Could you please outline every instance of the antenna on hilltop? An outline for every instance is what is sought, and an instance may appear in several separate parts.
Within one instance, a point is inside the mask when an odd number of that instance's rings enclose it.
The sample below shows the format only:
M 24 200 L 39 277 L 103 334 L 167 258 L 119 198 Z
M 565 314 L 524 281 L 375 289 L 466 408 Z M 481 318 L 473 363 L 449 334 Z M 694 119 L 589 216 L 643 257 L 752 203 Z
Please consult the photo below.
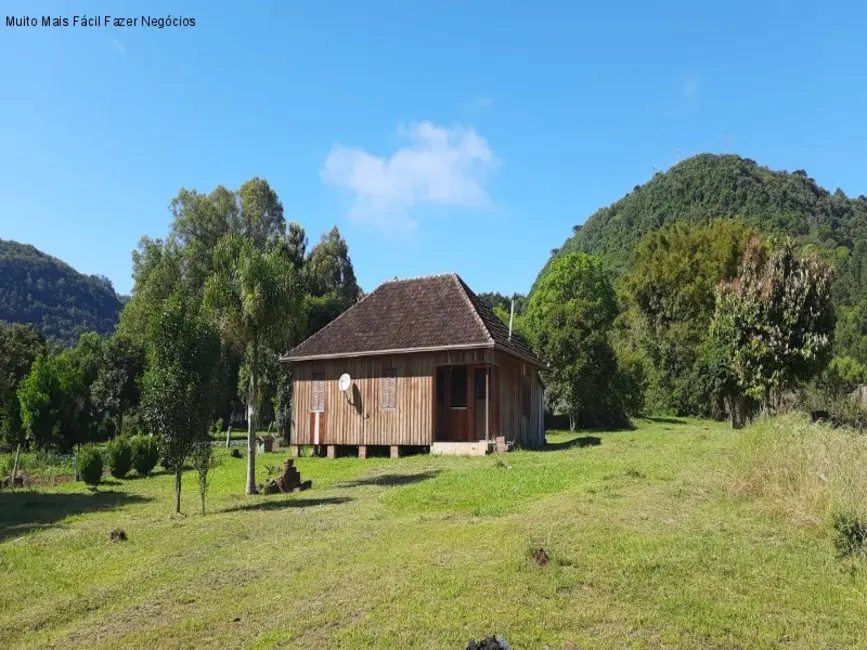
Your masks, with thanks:
M 728 151 L 728 134 L 727 129 L 724 133 L 724 152 L 727 153 Z
M 675 153 L 675 161 L 676 165 L 679 161 L 680 155 L 680 149 L 678 148 Z

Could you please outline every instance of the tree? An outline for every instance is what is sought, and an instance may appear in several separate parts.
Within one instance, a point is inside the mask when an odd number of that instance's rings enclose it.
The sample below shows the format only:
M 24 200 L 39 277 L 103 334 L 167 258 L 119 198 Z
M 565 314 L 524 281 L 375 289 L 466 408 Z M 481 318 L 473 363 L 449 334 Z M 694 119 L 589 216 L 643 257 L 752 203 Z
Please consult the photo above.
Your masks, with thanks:
M 561 405 L 573 422 L 586 426 L 619 425 L 627 422 L 615 355 L 609 343 L 609 334 L 617 312 L 617 303 L 613 288 L 599 259 L 580 253 L 574 253 L 556 259 L 530 296 L 526 319 L 537 350 L 550 365 L 545 373 L 552 402 Z
M 205 504 L 211 476 L 210 471 L 216 464 L 216 458 L 213 453 L 213 446 L 210 439 L 198 442 L 194 446 L 191 455 L 191 459 L 193 467 L 197 475 L 197 481 L 201 502 L 202 516 L 206 514 Z
M 67 452 L 88 439 L 77 421 L 80 412 L 76 397 L 81 393 L 81 378 L 67 357 L 46 355 L 37 357 L 28 375 L 19 386 L 18 395 L 23 426 L 28 436 L 42 449 L 54 448 Z
M 352 264 L 348 252 L 348 246 L 335 226 L 330 232 L 323 234 L 318 244 L 313 247 L 307 260 L 307 278 L 310 292 L 313 296 L 320 297 L 333 293 L 336 297 L 343 312 L 358 301 L 361 293 L 357 283 Z
M 230 235 L 221 241 L 214 254 L 214 273 L 206 283 L 205 302 L 215 315 L 225 339 L 243 351 L 249 376 L 247 395 L 248 415 L 248 458 L 246 494 L 255 494 L 256 415 L 259 381 L 268 355 L 274 355 L 274 350 L 284 347 L 303 326 L 303 295 L 298 275 L 289 258 L 277 247 L 263 253 L 259 251 L 250 239 Z
M 175 475 L 176 513 L 180 513 L 181 481 L 184 465 L 196 444 L 208 438 L 208 430 L 222 371 L 219 334 L 200 310 L 198 302 L 179 290 L 167 302 L 163 309 L 153 318 L 149 332 L 148 366 L 143 382 L 142 406 L 146 420 L 152 431 L 162 439 L 164 455 Z
M 707 336 L 715 305 L 715 289 L 718 283 L 736 277 L 746 244 L 753 233 L 744 225 L 733 221 L 717 221 L 709 224 L 671 223 L 649 234 L 638 243 L 632 268 L 622 283 L 627 310 L 635 310 L 629 332 L 652 366 L 652 380 L 650 401 L 657 410 L 673 412 L 679 415 L 706 415 L 713 397 L 698 388 L 694 375 L 703 373 L 700 349 Z M 619 321 L 629 320 L 625 314 Z
M 75 411 L 72 417 L 81 442 L 97 440 L 100 423 L 103 419 L 103 413 L 92 398 L 91 388 L 96 380 L 102 360 L 102 340 L 96 332 L 81 334 L 78 345 L 74 348 L 63 351 L 59 356 L 60 367 L 67 375 L 65 384 L 66 398 L 70 407 Z
M 832 270 L 815 255 L 795 256 L 791 239 L 767 249 L 754 238 L 745 250 L 739 278 L 719 285 L 712 332 L 732 373 L 747 396 L 761 401 L 764 408 L 769 409 L 781 391 L 790 388 L 798 381 L 808 380 L 824 368 L 830 358 L 835 324 L 835 315 L 831 299 Z M 740 425 L 733 417 L 733 425 Z
M 264 250 L 271 241 L 282 236 L 285 232 L 285 220 L 283 214 L 283 207 L 276 193 L 270 186 L 266 180 L 256 177 L 244 183 L 238 191 L 241 214 L 241 234 L 252 241 L 257 249 Z
M 867 300 L 863 300 L 850 307 L 845 307 L 838 309 L 838 319 L 835 334 L 835 351 L 838 356 L 848 356 L 863 364 L 867 364 Z
M 24 441 L 24 431 L 17 392 L 21 384 L 28 375 L 35 360 L 46 352 L 45 341 L 32 326 L 20 324 L 6 325 L 0 321 L 0 441 L 16 447 L 16 459 L 12 473 L 16 473 L 20 451 L 20 446 Z
M 94 403 L 100 410 L 109 412 L 117 421 L 116 429 L 119 434 L 123 432 L 123 419 L 125 414 L 138 405 L 141 397 L 140 381 L 144 373 L 145 365 L 145 349 L 127 337 L 116 335 L 105 342 L 96 378 L 91 387 L 91 393 Z
M 308 242 L 305 230 L 298 222 L 290 222 L 287 227 L 287 232 L 285 242 L 286 252 L 296 270 L 301 271 L 305 265 L 306 257 L 306 251 Z
M 131 298 L 121 313 L 117 333 L 141 345 L 147 340 L 150 321 L 153 315 L 161 310 L 166 300 L 178 289 L 186 285 L 191 290 L 185 281 L 184 268 L 189 266 L 185 263 L 183 250 L 174 240 L 164 241 L 143 237 L 139 243 L 138 249 L 132 253 L 134 286 Z

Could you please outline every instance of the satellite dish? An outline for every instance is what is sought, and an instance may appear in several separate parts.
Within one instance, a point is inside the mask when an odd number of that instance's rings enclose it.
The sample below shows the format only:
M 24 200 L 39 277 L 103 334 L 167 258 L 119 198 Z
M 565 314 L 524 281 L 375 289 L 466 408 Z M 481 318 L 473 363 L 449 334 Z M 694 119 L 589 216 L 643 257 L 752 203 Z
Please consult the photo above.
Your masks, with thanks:
M 341 392 L 346 392 L 351 385 L 351 376 L 347 373 L 343 373 L 340 377 L 338 381 L 338 387 Z

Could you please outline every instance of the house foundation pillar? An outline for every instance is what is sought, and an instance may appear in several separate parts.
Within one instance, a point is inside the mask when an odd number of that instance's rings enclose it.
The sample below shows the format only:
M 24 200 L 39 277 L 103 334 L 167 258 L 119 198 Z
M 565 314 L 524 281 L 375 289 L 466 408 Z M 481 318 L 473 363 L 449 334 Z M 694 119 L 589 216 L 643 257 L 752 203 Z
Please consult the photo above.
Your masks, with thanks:
M 366 459 L 367 452 L 367 448 L 366 445 L 360 445 L 358 448 L 358 458 L 363 460 Z
M 290 457 L 295 458 L 299 457 L 300 453 L 300 449 L 299 445 L 290 445 L 289 448 L 289 453 Z
M 334 445 L 328 445 L 326 448 L 326 457 L 330 459 L 334 459 L 336 456 L 336 449 Z
M 393 446 L 390 446 L 390 458 L 399 458 L 399 446 L 395 445 L 391 445 Z

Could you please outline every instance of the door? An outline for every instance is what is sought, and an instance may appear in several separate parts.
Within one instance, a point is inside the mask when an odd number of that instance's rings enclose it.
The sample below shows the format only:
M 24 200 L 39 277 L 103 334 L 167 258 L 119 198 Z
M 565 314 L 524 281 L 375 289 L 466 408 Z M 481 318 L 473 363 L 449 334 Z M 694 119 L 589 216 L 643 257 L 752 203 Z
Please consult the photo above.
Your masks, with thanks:
M 437 406 L 436 439 L 442 441 L 469 441 L 473 439 L 473 427 L 474 423 L 470 418 L 470 413 L 475 405 L 472 389 L 473 376 L 467 366 L 445 366 L 437 368 L 436 393 Z

